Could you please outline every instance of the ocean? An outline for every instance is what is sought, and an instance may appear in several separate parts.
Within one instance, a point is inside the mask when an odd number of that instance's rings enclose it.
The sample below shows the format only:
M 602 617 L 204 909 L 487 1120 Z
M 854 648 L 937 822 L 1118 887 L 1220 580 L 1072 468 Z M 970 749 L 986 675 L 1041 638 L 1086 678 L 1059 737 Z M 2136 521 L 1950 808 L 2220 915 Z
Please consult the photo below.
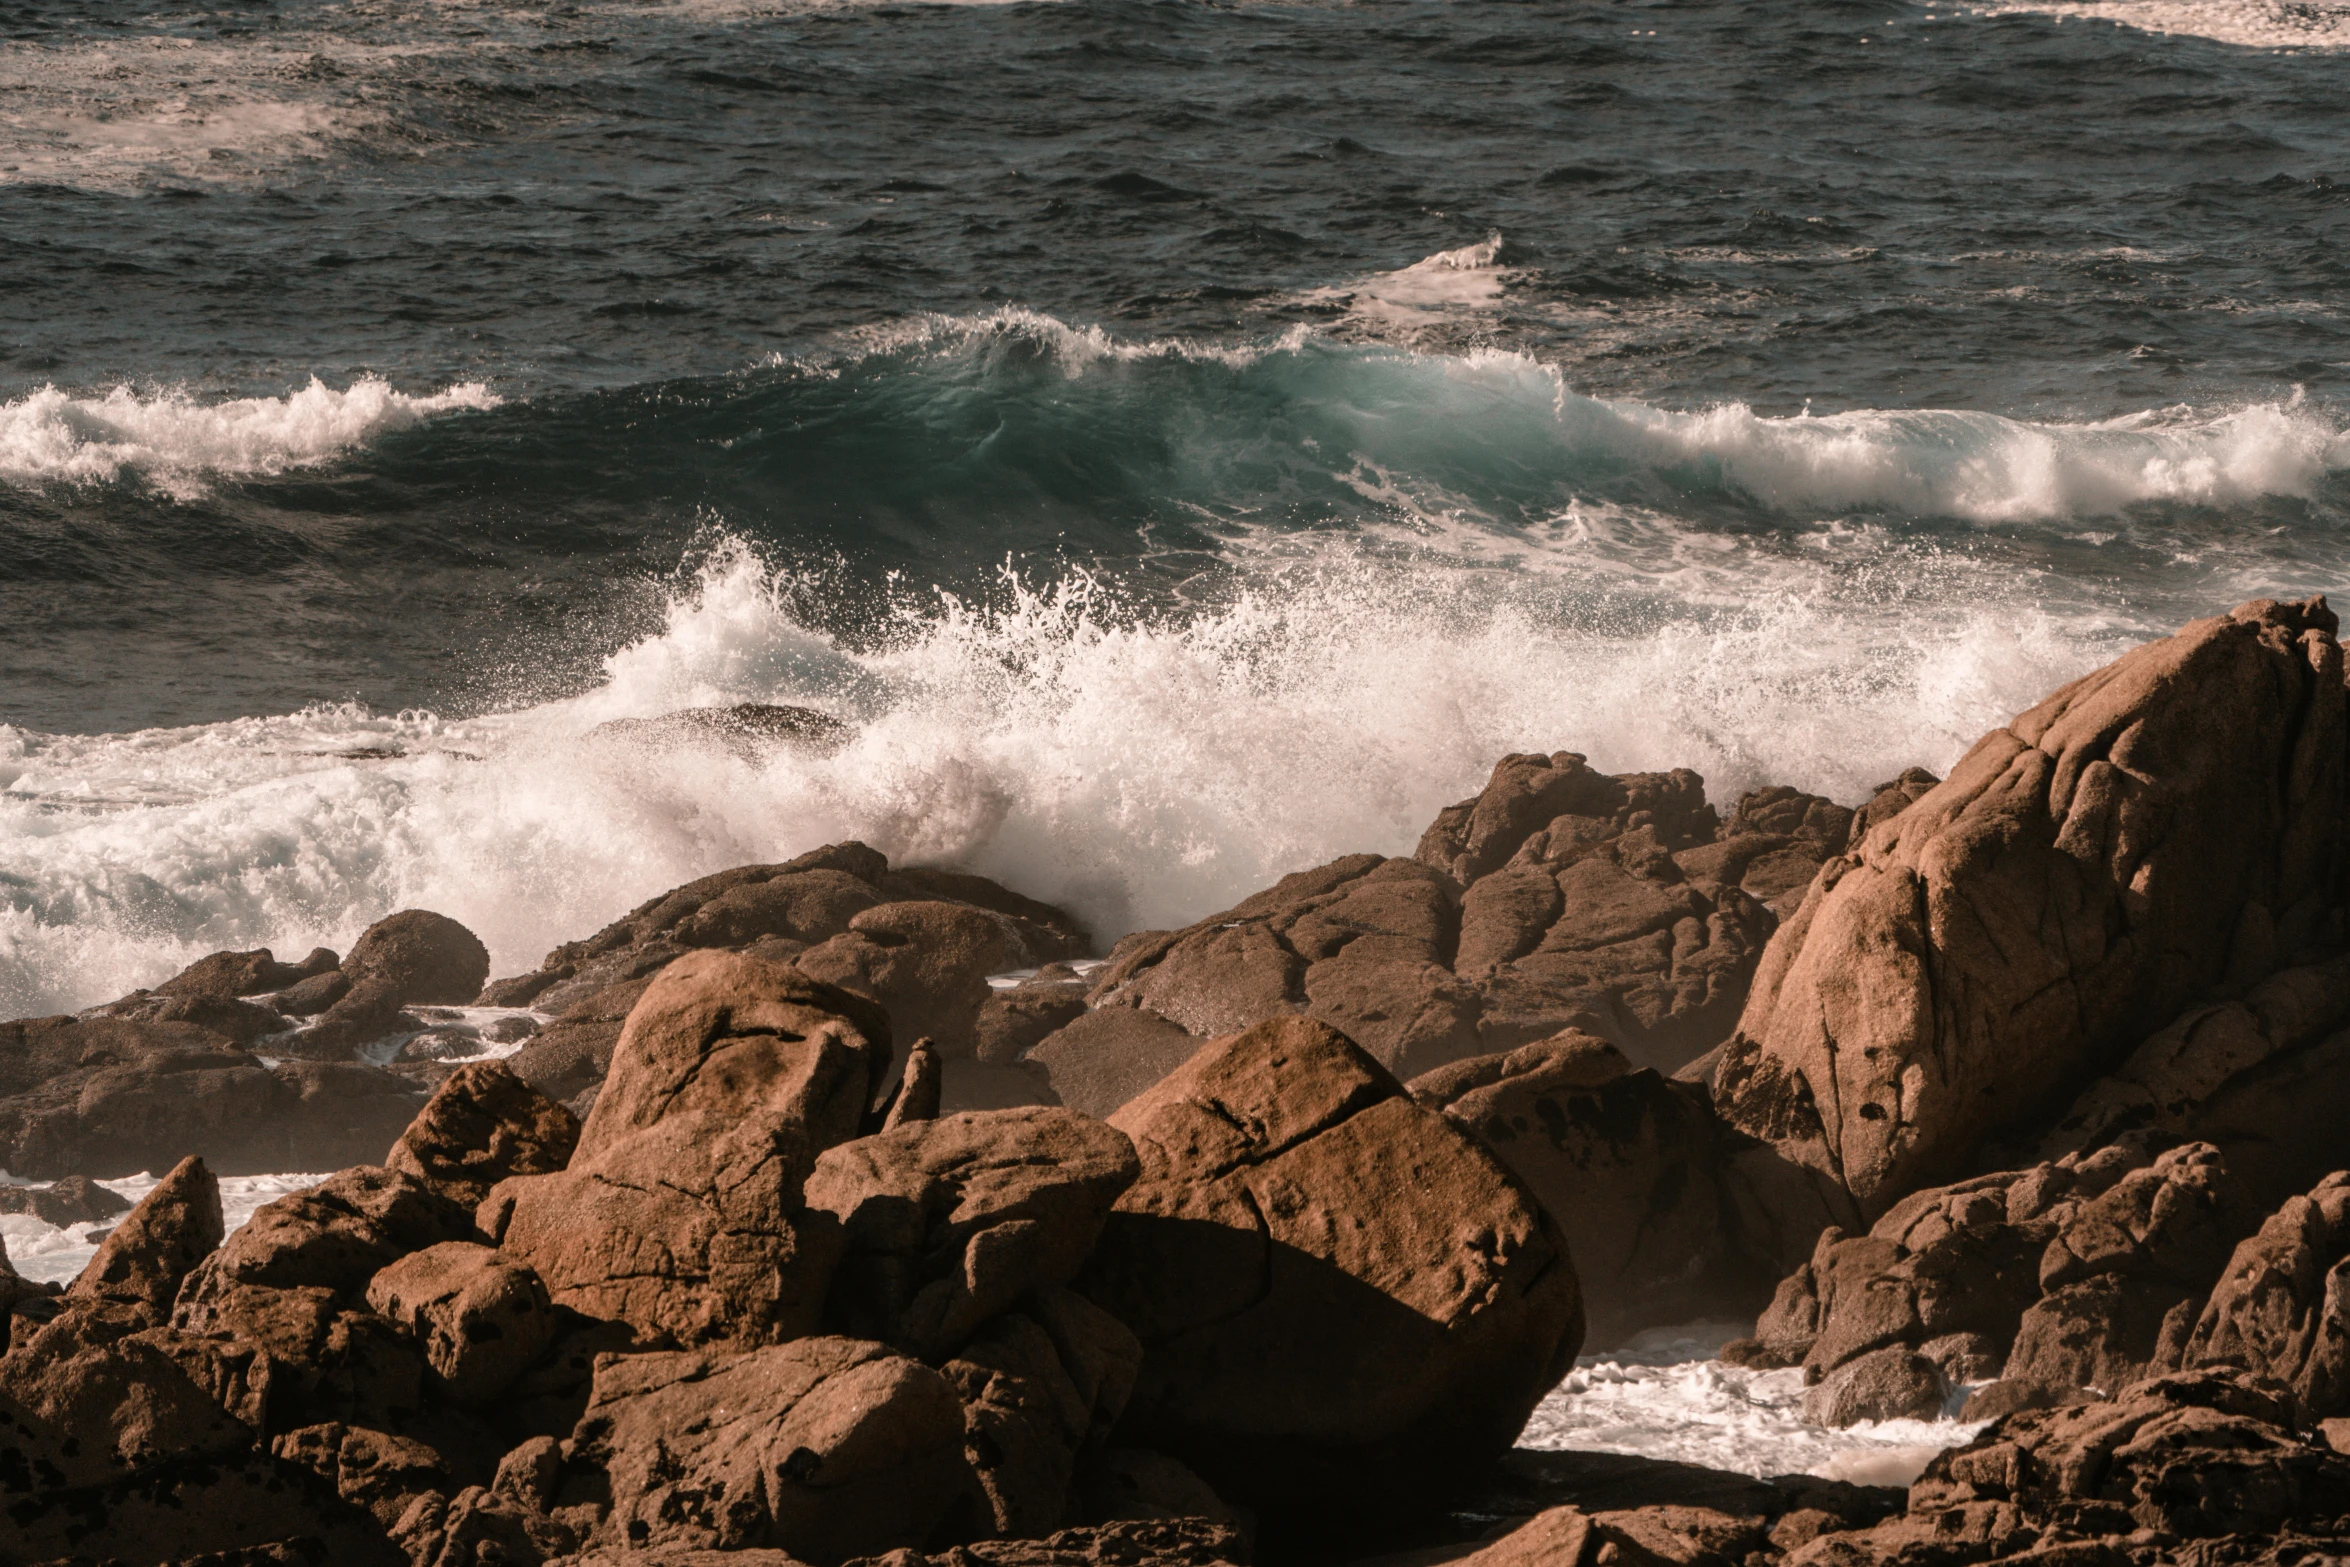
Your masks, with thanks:
M 1506 751 L 1576 749 L 1607 770 L 1694 766 L 1722 805 L 1767 782 L 1853 799 L 1909 765 L 1945 768 L 1976 735 L 2132 643 L 2245 598 L 2338 588 L 2350 549 L 2350 7 L 2205 0 L 1241 4 L 1170 0 L 928 5 L 679 0 L 268 0 L 151 10 L 91 0 L 20 0 L 0 11 L 0 1017 L 98 1004 L 218 948 L 337 946 L 396 907 L 434 907 L 480 932 L 503 974 L 681 880 L 843 839 L 985 873 L 1080 912 L 1099 939 L 1191 919 L 1345 851 L 1403 852 Z M 587 737 L 603 721 L 750 700 L 817 707 L 848 726 L 832 753 L 649 752 Z M 1683 1405 L 1748 1392 L 1702 1354 L 1663 1357 Z M 1592 1400 L 1668 1373 L 1578 1371 Z M 67 1267 L 81 1242 L 25 1233 Z

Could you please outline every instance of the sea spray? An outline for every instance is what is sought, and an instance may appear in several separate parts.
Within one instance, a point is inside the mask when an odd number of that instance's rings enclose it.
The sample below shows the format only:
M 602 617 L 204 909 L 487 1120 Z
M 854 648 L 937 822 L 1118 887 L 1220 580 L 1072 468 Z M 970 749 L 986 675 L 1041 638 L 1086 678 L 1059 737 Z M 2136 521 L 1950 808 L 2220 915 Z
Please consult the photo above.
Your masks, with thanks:
M 1945 766 L 1975 736 L 2111 651 L 2111 624 L 1990 596 L 1921 613 L 1875 583 L 1798 552 L 1745 607 L 1691 609 L 1580 582 L 1342 551 L 1253 572 L 1211 604 L 1135 604 L 1084 572 L 1037 580 L 1009 572 L 988 594 L 907 599 L 889 623 L 852 640 L 794 617 L 809 600 L 793 573 L 732 539 L 719 541 L 677 592 L 659 629 L 610 655 L 602 684 L 583 694 L 465 721 L 337 707 L 184 729 L 77 738 L 0 728 L 0 831 L 13 846 L 0 891 L 0 1014 L 42 1013 L 103 1001 L 217 947 L 344 945 L 372 920 L 405 905 L 438 908 L 480 932 L 505 973 L 691 876 L 857 837 L 902 860 L 956 864 L 1074 908 L 1101 938 L 1195 919 L 1297 869 L 1352 851 L 1408 853 L 1438 808 L 1476 789 L 1502 753 L 1576 748 L 1609 770 L 1695 766 L 1723 804 L 1761 782 L 1788 782 L 1849 800 L 1908 765 Z M 731 701 L 802 702 L 848 720 L 853 734 L 832 753 L 651 750 L 590 735 L 605 720 Z

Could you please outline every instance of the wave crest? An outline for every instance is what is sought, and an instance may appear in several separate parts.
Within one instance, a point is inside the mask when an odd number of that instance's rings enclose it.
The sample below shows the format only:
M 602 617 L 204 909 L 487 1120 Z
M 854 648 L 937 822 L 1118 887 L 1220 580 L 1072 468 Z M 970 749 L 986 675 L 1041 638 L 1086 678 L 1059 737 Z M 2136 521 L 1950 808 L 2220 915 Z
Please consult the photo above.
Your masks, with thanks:
M 110 482 L 134 471 L 178 499 L 201 494 L 207 478 L 271 476 L 332 459 L 386 432 L 405 429 L 444 412 L 495 408 L 502 401 L 482 383 L 463 383 L 423 397 L 399 392 L 380 379 L 365 377 L 338 391 L 313 376 L 306 386 L 280 397 L 243 398 L 206 403 L 175 389 L 143 396 L 128 386 L 117 386 L 102 397 L 76 397 L 50 386 L 0 406 L 0 478 L 20 484 Z

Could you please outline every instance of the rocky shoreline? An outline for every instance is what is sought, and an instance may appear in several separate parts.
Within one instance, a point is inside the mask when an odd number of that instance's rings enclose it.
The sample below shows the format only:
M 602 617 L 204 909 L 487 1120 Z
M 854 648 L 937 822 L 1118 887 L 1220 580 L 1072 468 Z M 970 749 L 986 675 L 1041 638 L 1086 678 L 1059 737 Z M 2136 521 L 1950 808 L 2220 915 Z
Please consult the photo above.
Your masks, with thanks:
M 952 869 L 897 866 L 856 842 L 698 879 L 503 979 L 465 929 L 425 910 L 391 914 L 343 955 L 214 954 L 168 982 L 79 1015 L 0 1023 L 0 1170 L 0 1210 L 113 1227 L 70 1285 L 32 1284 L 0 1261 L 0 1565 L 346 1563 L 443 1567 L 1309 1563 L 2287 1563 L 2350 1554 L 2350 730 L 2335 616 L 2320 600 L 2252 603 L 2135 650 L 1982 738 L 1943 780 L 1913 769 L 1853 807 L 1776 787 L 1717 808 L 1693 772 L 1605 776 L 1572 752 L 1508 756 L 1405 857 L 1357 854 L 1297 874 L 1186 930 L 1130 933 L 1106 951 L 1067 913 Z M 1589 1454 L 1512 1451 L 1530 1412 L 1585 1349 L 1700 1317 L 1754 1321 L 1725 1359 L 1802 1370 L 1820 1424 L 1938 1415 L 1961 1391 L 1983 1430 L 1902 1491 Z M 220 1176 L 337 1169 L 226 1233 Z M 169 1170 L 130 1211 L 97 1180 Z

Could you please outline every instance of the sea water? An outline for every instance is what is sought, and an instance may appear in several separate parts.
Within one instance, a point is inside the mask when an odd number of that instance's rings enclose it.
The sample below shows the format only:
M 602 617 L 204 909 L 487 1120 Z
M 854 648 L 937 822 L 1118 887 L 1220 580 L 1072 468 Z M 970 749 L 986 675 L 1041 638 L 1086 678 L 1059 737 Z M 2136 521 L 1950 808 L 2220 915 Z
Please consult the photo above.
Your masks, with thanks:
M 1122 0 L 982 6 L 685 0 L 501 8 L 426 0 L 263 0 L 228 11 L 37 0 L 0 32 L 0 1017 L 101 1003 L 218 947 L 339 948 L 392 908 L 439 908 L 480 933 L 503 974 L 693 875 L 856 837 L 899 859 L 966 866 L 1073 909 L 1098 939 L 1183 922 L 1341 852 L 1403 852 L 1506 751 L 1575 749 L 1608 770 L 1695 766 L 1719 804 L 1769 782 L 1855 799 L 1909 765 L 1943 769 L 1982 731 L 2134 642 L 2247 597 L 2338 589 L 2350 551 L 2350 112 L 2340 8 L 2214 0 L 2006 3 L 1223 4 Z M 1825 1434 L 1801 1425 L 1792 1374 L 1739 1372 L 1696 1330 L 1588 1361 L 1539 1411 L 1526 1440 L 1890 1478 L 1962 1426 Z M 836 750 L 662 747 L 593 734 L 605 721 L 736 701 L 804 704 L 847 726 Z M 20 1268 L 63 1278 L 92 1242 L 15 1217 L 0 1224 Z M 228 1182 L 233 1218 L 306 1176 Z

